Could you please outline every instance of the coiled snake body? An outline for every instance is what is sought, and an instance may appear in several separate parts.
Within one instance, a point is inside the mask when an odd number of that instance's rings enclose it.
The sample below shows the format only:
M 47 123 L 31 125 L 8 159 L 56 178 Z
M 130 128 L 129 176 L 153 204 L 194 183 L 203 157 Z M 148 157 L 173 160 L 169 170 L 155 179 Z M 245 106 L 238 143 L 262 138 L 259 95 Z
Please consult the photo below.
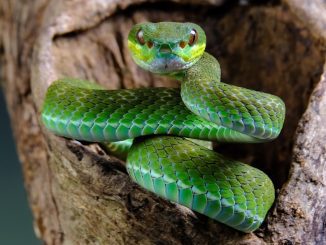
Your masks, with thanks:
M 272 140 L 278 136 L 283 124 L 285 112 L 284 104 L 280 98 L 272 95 L 226 84 L 220 81 L 220 67 L 216 59 L 205 52 L 206 40 L 204 31 L 197 24 L 187 23 L 162 22 L 137 24 L 129 32 L 128 45 L 135 62 L 143 68 L 155 73 L 172 77 L 181 81 L 181 89 L 167 88 L 147 88 L 124 90 L 105 90 L 89 82 L 75 79 L 63 79 L 55 82 L 48 88 L 42 112 L 42 119 L 45 126 L 55 134 L 80 140 L 99 142 L 116 142 L 131 139 L 135 139 L 127 155 L 127 169 L 132 179 L 143 187 L 161 196 L 244 232 L 251 232 L 258 228 L 263 221 L 274 200 L 274 188 L 270 179 L 261 171 L 248 165 L 227 158 L 185 138 L 229 142 L 262 142 Z

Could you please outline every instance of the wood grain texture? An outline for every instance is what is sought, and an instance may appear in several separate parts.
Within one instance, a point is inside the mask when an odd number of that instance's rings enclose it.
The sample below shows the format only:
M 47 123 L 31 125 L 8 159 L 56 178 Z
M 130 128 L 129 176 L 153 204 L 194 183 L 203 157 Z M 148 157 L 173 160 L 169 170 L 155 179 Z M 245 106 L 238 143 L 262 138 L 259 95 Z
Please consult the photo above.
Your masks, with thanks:
M 326 1 L 324 0 L 305 1 L 297 0 L 285 0 L 284 2 L 290 7 L 291 11 L 295 13 L 302 21 L 312 29 L 314 30 L 313 33 L 317 38 L 320 38 L 324 40 L 326 39 L 326 14 L 325 16 L 326 8 Z
M 258 5 L 240 5 L 226 1 L 163 1 L 159 2 L 94 0 L 52 1 L 39 0 L 31 1 L 5 0 L 0 3 L 0 74 L 24 172 L 25 183 L 34 217 L 36 234 L 47 244 L 94 244 L 217 244 L 292 244 L 296 243 L 317 244 L 325 243 L 326 171 L 323 165 L 326 157 L 326 118 L 325 110 L 326 96 L 325 39 L 320 28 L 325 23 L 323 18 L 316 19 L 310 7 L 299 7 L 295 0 L 286 0 L 286 4 L 266 2 Z M 216 145 L 217 150 L 238 159 L 251 162 L 269 174 L 278 189 L 277 199 L 265 223 L 257 232 L 250 234 L 240 233 L 180 206 L 163 200 L 133 184 L 127 174 L 123 162 L 109 155 L 98 144 L 88 144 L 58 137 L 51 134 L 40 124 L 39 114 L 46 89 L 53 80 L 64 76 L 84 78 L 96 81 L 110 89 L 156 86 L 179 86 L 176 82 L 163 77 L 154 76 L 138 68 L 131 60 L 126 43 L 128 31 L 133 24 L 142 21 L 160 21 L 164 20 L 191 21 L 201 24 L 207 33 L 208 41 L 208 51 L 218 58 L 222 67 L 222 79 L 230 83 L 275 94 L 284 99 L 287 107 L 287 115 L 284 129 L 278 140 L 260 145 Z M 305 6 L 311 0 L 303 0 Z

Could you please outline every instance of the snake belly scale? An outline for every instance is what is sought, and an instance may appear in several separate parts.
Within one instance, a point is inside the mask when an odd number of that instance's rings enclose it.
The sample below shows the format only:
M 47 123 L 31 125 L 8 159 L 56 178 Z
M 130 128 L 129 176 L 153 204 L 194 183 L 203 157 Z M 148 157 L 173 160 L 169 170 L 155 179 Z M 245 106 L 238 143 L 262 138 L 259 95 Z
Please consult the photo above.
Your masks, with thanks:
M 276 138 L 282 129 L 285 113 L 284 102 L 276 96 L 227 84 L 220 81 L 220 69 L 218 61 L 205 51 L 206 37 L 202 27 L 192 23 L 161 22 L 159 23 L 144 23 L 133 26 L 128 36 L 128 46 L 135 62 L 141 67 L 151 72 L 167 76 L 181 81 L 181 88 L 147 88 L 116 90 L 106 90 L 97 85 L 85 80 L 66 78 L 53 82 L 47 91 L 42 111 L 42 120 L 46 128 L 58 135 L 79 140 L 95 142 L 108 142 L 116 151 L 121 145 L 127 157 L 127 170 L 132 179 L 146 189 L 173 202 L 178 203 L 243 232 L 252 232 L 260 226 L 275 198 L 275 193 L 272 181 L 261 171 L 248 165 L 228 158 L 188 139 L 189 138 L 209 141 L 255 143 L 270 141 Z

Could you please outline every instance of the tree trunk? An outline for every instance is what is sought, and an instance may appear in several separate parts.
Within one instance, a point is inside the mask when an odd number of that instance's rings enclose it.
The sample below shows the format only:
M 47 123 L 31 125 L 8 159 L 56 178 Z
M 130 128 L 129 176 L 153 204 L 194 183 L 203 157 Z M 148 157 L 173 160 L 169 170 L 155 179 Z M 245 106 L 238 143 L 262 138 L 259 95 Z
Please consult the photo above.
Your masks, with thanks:
M 83 244 L 87 243 L 112 244 L 260 244 L 268 243 L 289 244 L 326 244 L 326 169 L 323 165 L 326 158 L 326 75 L 325 54 L 326 26 L 326 4 L 324 0 L 304 0 L 264 1 L 259 4 L 249 4 L 245 1 L 203 0 L 146 1 L 80 0 L 67 1 L 61 0 L 36 0 L 32 1 L 1 0 L 0 7 L 0 77 L 5 94 L 25 178 L 25 183 L 34 217 L 36 235 L 47 244 Z M 156 86 L 179 86 L 175 81 L 152 75 L 138 68 L 132 61 L 127 48 L 127 34 L 133 24 L 144 21 L 162 21 L 167 20 L 196 22 L 205 29 L 208 40 L 207 51 L 219 59 L 222 69 L 222 79 L 229 83 L 278 95 L 285 101 L 287 109 L 285 126 L 279 138 L 272 142 L 258 145 L 222 144 L 217 146 L 218 151 L 257 166 L 271 177 L 277 189 L 277 198 L 263 226 L 256 232 L 249 234 L 241 233 L 180 206 L 164 200 L 144 190 L 132 182 L 126 172 L 124 163 L 109 155 L 98 144 L 88 144 L 55 136 L 47 131 L 40 122 L 40 111 L 46 90 L 53 80 L 63 77 L 75 77 L 94 80 L 110 89 Z

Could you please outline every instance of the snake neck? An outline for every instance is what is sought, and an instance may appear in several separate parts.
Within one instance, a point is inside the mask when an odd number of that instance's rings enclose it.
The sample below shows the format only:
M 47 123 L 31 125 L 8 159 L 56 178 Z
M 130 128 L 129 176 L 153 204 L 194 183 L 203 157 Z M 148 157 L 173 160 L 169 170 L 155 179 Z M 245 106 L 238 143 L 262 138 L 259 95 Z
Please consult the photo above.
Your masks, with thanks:
M 221 75 L 221 71 L 220 66 L 216 58 L 206 52 L 202 55 L 202 56 L 196 63 L 186 70 L 181 72 L 180 71 L 176 72 L 172 72 L 168 74 L 164 74 L 167 75 L 167 76 L 182 82 L 192 81 L 196 80 L 197 81 L 201 81 L 202 86 L 204 87 L 206 82 L 210 82 L 212 81 L 216 82 L 220 82 Z
M 221 82 L 221 76 L 219 63 L 214 57 L 207 53 L 204 53 L 200 60 L 185 72 L 181 84 L 181 96 L 184 103 L 188 109 L 198 116 L 214 123 L 244 134 L 249 135 L 256 138 L 256 142 L 267 141 L 276 138 L 279 134 L 284 121 L 285 107 L 281 99 L 272 95 L 244 88 Z
M 221 85 L 221 71 L 219 63 L 216 58 L 209 54 L 210 53 L 205 52 L 201 58 L 194 65 L 184 72 L 183 76 L 181 80 L 181 97 L 183 101 L 187 108 L 195 114 L 209 121 L 211 121 L 217 124 L 221 122 L 212 120 L 211 116 L 210 116 L 208 111 L 215 110 L 213 105 L 217 102 L 213 100 L 220 99 L 215 97 L 216 86 Z
M 221 71 L 219 63 L 216 58 L 206 52 L 205 52 L 198 62 L 197 61 L 194 65 L 184 72 L 184 75 L 183 82 L 194 81 L 194 80 L 199 81 L 200 81 L 200 86 L 206 86 L 205 83 L 214 81 L 215 82 L 220 82 L 221 75 Z

